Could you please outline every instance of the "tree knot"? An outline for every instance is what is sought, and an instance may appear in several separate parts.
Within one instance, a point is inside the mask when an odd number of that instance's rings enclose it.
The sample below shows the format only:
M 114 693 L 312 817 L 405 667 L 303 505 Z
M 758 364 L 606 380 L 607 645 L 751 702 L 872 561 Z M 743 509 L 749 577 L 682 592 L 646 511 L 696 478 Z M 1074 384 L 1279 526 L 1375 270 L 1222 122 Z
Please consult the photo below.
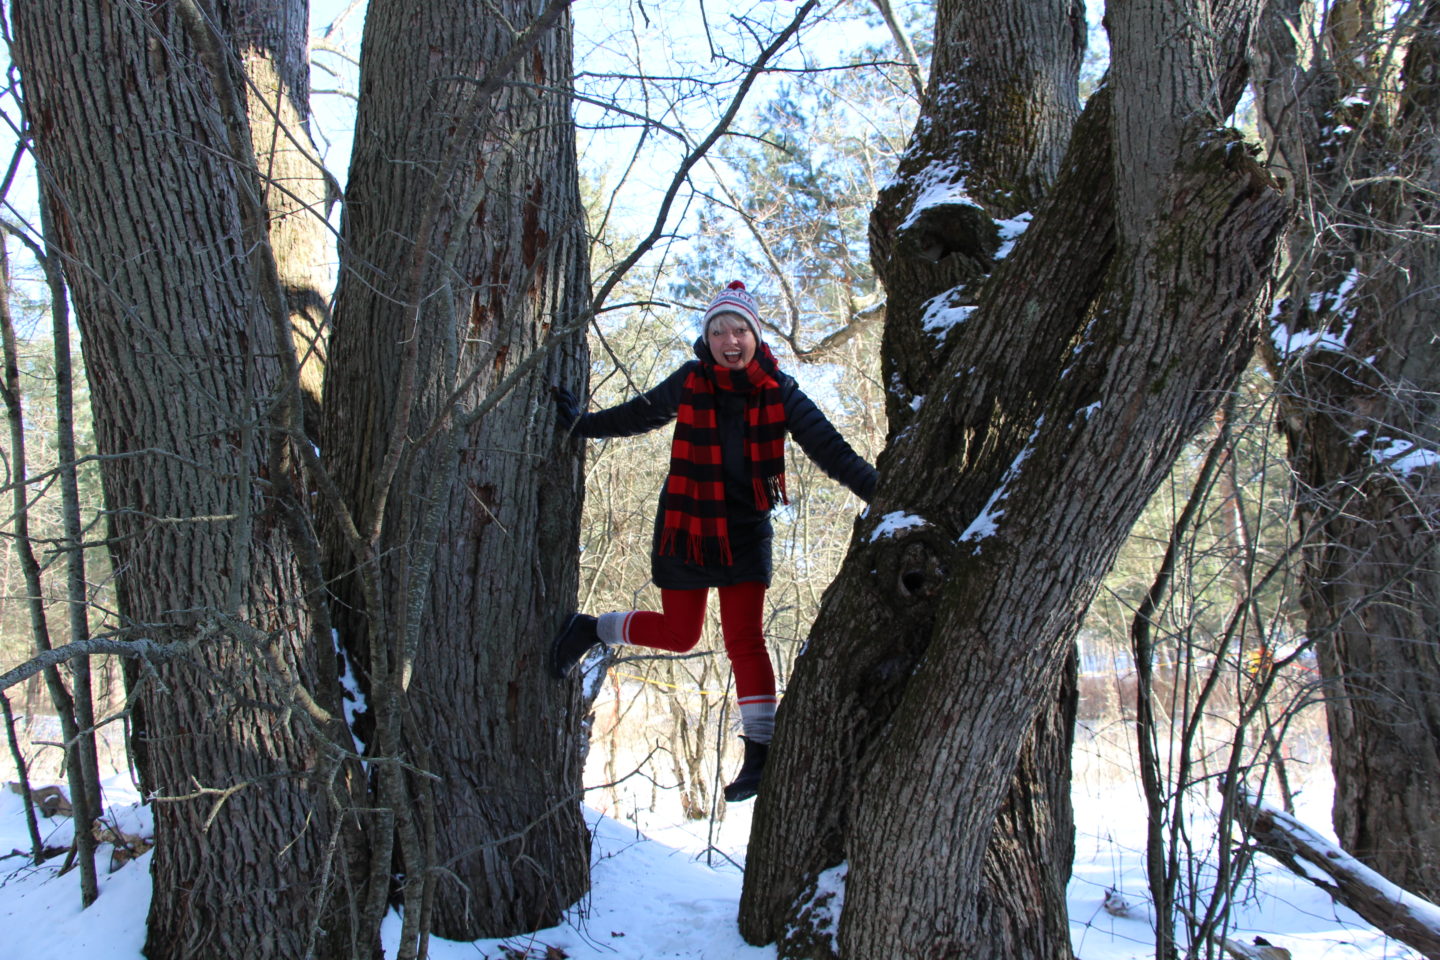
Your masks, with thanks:
M 880 517 L 869 537 L 874 553 L 874 584 L 881 598 L 898 613 L 913 614 L 923 613 L 938 595 L 953 565 L 954 537 L 927 519 L 904 511 L 893 511 Z

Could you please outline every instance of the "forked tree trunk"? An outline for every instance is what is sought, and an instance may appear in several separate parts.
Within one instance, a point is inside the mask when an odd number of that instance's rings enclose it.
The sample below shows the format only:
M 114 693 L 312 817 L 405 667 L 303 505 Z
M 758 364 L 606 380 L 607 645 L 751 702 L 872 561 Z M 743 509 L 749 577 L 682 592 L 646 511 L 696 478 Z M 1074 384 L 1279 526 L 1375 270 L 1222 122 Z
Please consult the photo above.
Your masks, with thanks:
M 239 199 L 254 171 L 237 161 L 209 67 L 197 61 L 194 30 L 183 25 L 179 6 L 47 1 L 16 3 L 12 11 L 40 177 L 69 276 L 86 357 L 107 503 L 113 515 L 117 600 L 124 627 L 135 636 L 194 644 L 191 657 L 167 660 L 142 687 L 148 744 L 147 783 L 154 791 L 156 846 L 146 954 L 150 957 L 285 957 L 351 954 L 350 944 L 324 934 L 330 903 L 328 844 L 337 819 L 322 795 L 336 769 L 323 736 L 291 696 L 296 683 L 322 690 L 329 662 L 310 645 L 297 569 L 272 491 L 285 463 L 267 457 L 266 415 L 281 380 L 271 319 L 260 306 Z
M 1400 886 L 1440 903 L 1440 673 L 1434 668 L 1440 643 L 1440 456 L 1440 342 L 1435 335 L 1440 306 L 1440 242 L 1430 228 L 1440 216 L 1440 5 L 1430 0 L 1405 6 L 1396 31 L 1388 4 L 1358 3 L 1338 7 L 1318 26 L 1311 3 L 1276 3 L 1264 40 L 1258 106 L 1271 151 L 1307 213 L 1289 237 L 1288 284 L 1274 317 L 1268 353 L 1281 392 L 1281 417 L 1297 482 L 1296 518 L 1305 544 L 1302 600 L 1324 679 L 1335 794 L 1332 819 L 1342 847 Z
M 1233 136 L 1216 127 L 1239 95 L 1241 51 L 1254 4 L 1166 3 L 1112 11 L 1115 56 L 1110 87 L 1092 99 L 1077 126 L 1055 189 L 1022 240 L 984 286 L 908 429 L 892 439 L 881 459 L 881 486 L 822 609 L 781 710 L 766 789 L 759 798 L 742 902 L 741 931 L 753 943 L 782 940 L 781 956 L 985 956 L 998 948 L 980 924 L 980 877 L 992 827 L 1024 739 L 1055 680 L 1082 614 L 1131 525 L 1187 438 L 1206 421 L 1250 354 L 1253 303 L 1264 284 L 1285 207 L 1278 192 Z M 804 909 L 818 874 L 847 863 L 845 910 L 830 944 Z M 1116 170 L 1112 143 L 1136 143 L 1125 168 Z
M 870 238 L 876 269 L 888 293 L 883 355 L 891 438 L 908 428 L 933 391 L 947 354 L 963 336 L 963 326 L 935 323 L 931 306 L 956 307 L 976 303 L 995 263 L 990 259 L 1002 242 L 993 221 L 1010 221 L 1036 210 L 1054 182 L 1079 111 L 1078 78 L 1085 41 L 1084 10 L 1068 0 L 942 6 L 938 11 L 932 81 L 920 123 L 893 184 L 882 192 L 872 217 Z M 1077 690 L 1074 670 L 1066 670 L 1033 726 L 997 820 L 984 865 L 984 884 L 977 908 L 982 937 L 1000 955 L 1063 960 L 1072 954 L 1064 898 L 1074 846 L 1070 794 L 1070 755 Z
M 584 320 L 590 281 L 570 115 L 570 25 L 563 1 L 508 0 L 498 5 L 371 0 L 367 13 L 359 110 L 342 237 L 342 269 L 325 391 L 324 457 L 372 551 L 368 561 L 332 534 L 329 559 L 338 577 L 365 563 L 340 583 L 337 622 L 369 685 L 372 755 L 403 756 L 425 774 L 408 780 L 406 810 L 393 763 L 379 770 L 382 799 L 399 817 L 406 884 L 424 884 L 435 933 L 455 939 L 507 935 L 552 924 L 588 887 L 588 841 L 580 813 L 579 701 L 574 685 L 553 682 L 544 668 L 548 641 L 575 603 L 581 481 L 578 449 L 557 436 L 548 386 L 581 381 L 587 360 L 582 337 L 571 335 L 474 424 L 463 418 L 545 343 L 548 331 Z

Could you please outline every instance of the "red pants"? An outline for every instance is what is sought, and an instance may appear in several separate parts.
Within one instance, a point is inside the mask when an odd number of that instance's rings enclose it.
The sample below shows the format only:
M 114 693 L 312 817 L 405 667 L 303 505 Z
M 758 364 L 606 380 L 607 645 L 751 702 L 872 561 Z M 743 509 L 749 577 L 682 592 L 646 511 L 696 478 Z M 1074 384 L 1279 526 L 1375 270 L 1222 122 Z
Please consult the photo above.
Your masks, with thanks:
M 737 695 L 743 716 L 748 706 L 772 713 L 776 698 L 775 676 L 763 636 L 763 613 L 766 584 L 759 582 L 748 582 L 718 588 L 722 634 L 734 675 Z M 661 589 L 663 613 L 637 611 L 629 615 L 624 625 L 624 638 L 627 643 L 677 652 L 688 652 L 699 643 L 709 590 L 702 588 L 689 590 Z

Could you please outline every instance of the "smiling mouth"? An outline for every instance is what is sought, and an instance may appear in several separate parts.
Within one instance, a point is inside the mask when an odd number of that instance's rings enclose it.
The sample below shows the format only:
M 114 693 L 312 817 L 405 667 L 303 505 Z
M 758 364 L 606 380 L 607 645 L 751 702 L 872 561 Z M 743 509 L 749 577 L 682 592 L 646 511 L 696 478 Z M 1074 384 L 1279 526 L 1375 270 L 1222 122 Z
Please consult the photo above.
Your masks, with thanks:
M 727 351 L 722 354 L 726 362 L 738 362 L 741 356 L 741 351 Z

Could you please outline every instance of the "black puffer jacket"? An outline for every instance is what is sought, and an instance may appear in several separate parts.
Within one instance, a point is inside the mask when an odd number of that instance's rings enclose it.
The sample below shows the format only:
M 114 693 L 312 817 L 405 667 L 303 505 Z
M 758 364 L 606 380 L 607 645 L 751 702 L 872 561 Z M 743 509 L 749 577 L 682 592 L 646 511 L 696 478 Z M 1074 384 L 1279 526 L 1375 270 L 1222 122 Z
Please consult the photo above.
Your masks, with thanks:
M 662 488 L 651 553 L 653 582 L 663 589 L 692 589 L 758 581 L 770 584 L 772 572 L 771 548 L 774 535 L 768 512 L 757 510 L 744 454 L 744 396 L 721 391 L 717 396 L 717 416 L 726 481 L 726 502 L 732 565 L 702 565 L 688 562 L 676 555 L 659 555 L 658 547 L 665 495 Z M 788 433 L 821 469 L 868 502 L 876 487 L 875 468 L 858 455 L 790 376 L 781 372 L 778 376 Z M 691 360 L 647 393 L 614 407 L 581 416 L 574 427 L 575 435 L 591 438 L 632 436 L 660 428 L 676 418 L 686 378 L 700 363 Z

